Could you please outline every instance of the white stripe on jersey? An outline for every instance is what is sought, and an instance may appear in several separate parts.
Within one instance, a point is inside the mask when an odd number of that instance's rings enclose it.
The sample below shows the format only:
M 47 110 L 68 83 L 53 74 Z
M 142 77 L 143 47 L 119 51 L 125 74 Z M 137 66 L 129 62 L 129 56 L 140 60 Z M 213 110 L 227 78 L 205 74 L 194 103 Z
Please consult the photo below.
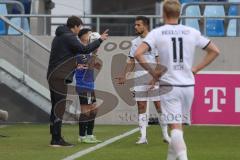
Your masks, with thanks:
M 194 77 L 191 70 L 192 68 L 194 57 L 196 47 L 204 48 L 209 44 L 210 40 L 202 36 L 201 37 L 201 33 L 193 28 L 182 25 L 181 24 L 177 25 L 168 25 L 168 24 L 157 28 L 151 31 L 143 41 L 147 43 L 151 48 L 157 48 L 157 52 L 159 53 L 160 63 L 166 67 L 167 67 L 167 72 L 160 78 L 163 80 L 173 85 L 191 85 L 195 84 Z

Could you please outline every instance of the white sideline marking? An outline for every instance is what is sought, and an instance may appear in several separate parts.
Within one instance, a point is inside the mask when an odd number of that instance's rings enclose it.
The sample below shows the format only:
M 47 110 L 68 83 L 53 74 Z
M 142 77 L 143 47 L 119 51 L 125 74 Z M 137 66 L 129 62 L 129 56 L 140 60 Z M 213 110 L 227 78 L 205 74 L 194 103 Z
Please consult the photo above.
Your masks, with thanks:
M 136 128 L 132 130 L 124 133 L 120 135 L 107 140 L 99 144 L 97 144 L 97 145 L 86 149 L 78 152 L 63 159 L 64 160 L 73 160 L 89 153 L 101 148 L 106 146 L 110 144 L 123 138 L 135 133 L 135 132 L 139 131 L 139 128 Z

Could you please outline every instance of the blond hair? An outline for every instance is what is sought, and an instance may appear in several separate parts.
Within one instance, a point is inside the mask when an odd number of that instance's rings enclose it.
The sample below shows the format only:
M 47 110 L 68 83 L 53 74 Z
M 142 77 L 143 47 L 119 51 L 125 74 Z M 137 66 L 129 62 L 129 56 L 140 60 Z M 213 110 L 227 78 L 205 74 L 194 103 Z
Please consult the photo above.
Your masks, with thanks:
M 164 12 L 166 17 L 169 18 L 179 18 L 181 10 L 181 5 L 179 1 L 177 0 L 165 0 L 163 6 L 163 12 Z

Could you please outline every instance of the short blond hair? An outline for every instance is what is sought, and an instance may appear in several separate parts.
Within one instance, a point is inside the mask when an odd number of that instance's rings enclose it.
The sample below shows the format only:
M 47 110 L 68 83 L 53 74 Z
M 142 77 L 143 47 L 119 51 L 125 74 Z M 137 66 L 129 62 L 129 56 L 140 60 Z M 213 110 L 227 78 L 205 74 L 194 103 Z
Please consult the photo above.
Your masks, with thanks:
M 163 6 L 163 12 L 164 12 L 166 17 L 169 18 L 179 18 L 181 11 L 181 5 L 179 1 L 177 0 L 165 0 Z

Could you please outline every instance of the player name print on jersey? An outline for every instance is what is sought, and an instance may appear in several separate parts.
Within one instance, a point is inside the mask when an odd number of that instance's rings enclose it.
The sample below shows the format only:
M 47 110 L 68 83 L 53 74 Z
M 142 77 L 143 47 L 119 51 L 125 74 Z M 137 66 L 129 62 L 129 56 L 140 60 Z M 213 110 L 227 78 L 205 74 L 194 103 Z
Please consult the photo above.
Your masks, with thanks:
M 182 35 L 180 34 L 184 35 L 188 35 L 190 32 L 191 31 L 187 29 L 185 30 L 164 30 L 162 31 L 162 35 Z

